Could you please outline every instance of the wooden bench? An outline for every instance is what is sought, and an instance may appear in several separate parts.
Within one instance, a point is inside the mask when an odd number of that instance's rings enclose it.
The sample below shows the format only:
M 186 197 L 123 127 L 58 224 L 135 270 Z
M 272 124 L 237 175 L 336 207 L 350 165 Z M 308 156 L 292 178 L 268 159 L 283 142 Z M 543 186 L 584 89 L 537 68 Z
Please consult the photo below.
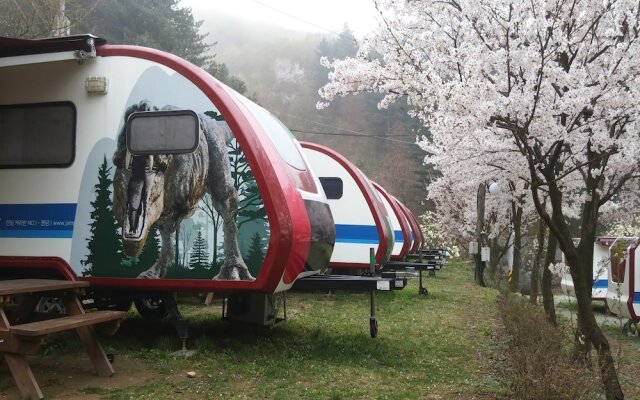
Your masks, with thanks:
M 8 332 L 13 335 L 33 337 L 45 336 L 50 334 L 69 330 L 86 326 L 91 326 L 108 322 L 113 324 L 115 327 L 114 333 L 116 331 L 125 313 L 117 311 L 96 311 L 96 312 L 74 315 L 22 324 L 18 325 L 13 325 L 9 327 Z
M 88 286 L 88 282 L 33 279 L 0 281 L 0 349 L 22 396 L 31 399 L 42 399 L 43 395 L 27 361 L 25 356 L 37 353 L 47 336 L 55 333 L 73 330 L 77 332 L 96 371 L 99 376 L 112 376 L 114 371 L 104 351 L 97 340 L 93 327 L 98 324 L 107 328 L 109 333 L 115 333 L 126 313 L 117 311 L 100 311 L 85 313 L 78 296 L 81 290 Z M 59 295 L 69 315 L 34 322 L 20 323 L 13 326 L 4 309 L 11 305 L 10 296 L 19 295 L 22 303 L 35 305 L 44 294 L 51 296 Z

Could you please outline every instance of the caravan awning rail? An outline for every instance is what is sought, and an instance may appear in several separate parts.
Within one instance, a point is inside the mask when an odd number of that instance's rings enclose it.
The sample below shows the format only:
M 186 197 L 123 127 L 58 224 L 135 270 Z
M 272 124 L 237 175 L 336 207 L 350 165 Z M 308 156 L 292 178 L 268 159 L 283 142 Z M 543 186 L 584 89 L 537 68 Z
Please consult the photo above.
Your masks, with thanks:
M 30 64 L 43 62 L 67 60 L 91 58 L 96 56 L 96 47 L 106 44 L 106 40 L 92 35 L 87 34 L 85 35 L 71 36 L 58 38 L 36 39 L 18 39 L 14 38 L 0 37 L 0 67 L 5 66 Z

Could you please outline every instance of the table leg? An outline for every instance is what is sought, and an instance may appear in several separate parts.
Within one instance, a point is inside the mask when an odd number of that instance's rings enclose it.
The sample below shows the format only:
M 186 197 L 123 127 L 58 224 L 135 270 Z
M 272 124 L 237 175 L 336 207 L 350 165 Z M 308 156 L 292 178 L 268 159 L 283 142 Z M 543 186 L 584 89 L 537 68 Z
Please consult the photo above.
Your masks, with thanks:
M 30 367 L 27 362 L 25 356 L 11 353 L 4 353 L 4 358 L 9 368 L 19 390 L 22 396 L 31 400 L 39 400 L 43 398 L 43 395 Z
M 81 340 L 97 374 L 104 377 L 108 377 L 114 375 L 114 370 L 105 353 L 98 341 L 93 326 L 76 328 L 76 331 Z M 67 312 L 74 315 L 85 313 L 80 301 L 76 296 L 67 302 Z

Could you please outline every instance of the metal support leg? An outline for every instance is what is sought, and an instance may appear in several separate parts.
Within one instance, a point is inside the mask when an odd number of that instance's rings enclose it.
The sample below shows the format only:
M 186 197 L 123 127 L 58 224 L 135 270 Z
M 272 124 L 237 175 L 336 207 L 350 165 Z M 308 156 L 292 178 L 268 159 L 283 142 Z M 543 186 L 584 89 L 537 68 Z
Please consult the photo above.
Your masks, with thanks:
M 162 299 L 166 309 L 177 332 L 178 338 L 182 340 L 183 344 L 184 345 L 189 337 L 188 333 L 188 329 L 187 320 L 183 317 L 178 308 L 174 294 L 168 292 L 163 295 Z
M 283 317 L 286 322 L 287 318 L 287 313 L 286 298 L 286 294 L 283 290 L 282 294 L 283 304 L 283 310 L 284 314 Z
M 226 318 L 227 299 L 227 298 L 225 295 L 222 299 L 222 312 L 221 319 L 225 320 Z
M 377 320 L 375 316 L 375 311 L 376 303 L 375 294 L 375 290 L 371 292 L 371 296 L 370 303 L 371 301 L 370 322 L 370 334 L 371 338 L 375 338 L 377 337 L 378 329 L 378 325 Z
M 422 270 L 419 270 L 419 294 L 426 295 L 428 295 L 428 291 L 426 287 L 424 286 L 423 285 L 423 277 Z
M 376 338 L 378 333 L 378 325 L 377 320 L 375 316 L 376 300 L 376 290 L 372 290 L 370 296 L 370 334 L 371 338 Z M 374 248 L 370 248 L 370 272 L 372 276 L 375 272 L 375 252 Z

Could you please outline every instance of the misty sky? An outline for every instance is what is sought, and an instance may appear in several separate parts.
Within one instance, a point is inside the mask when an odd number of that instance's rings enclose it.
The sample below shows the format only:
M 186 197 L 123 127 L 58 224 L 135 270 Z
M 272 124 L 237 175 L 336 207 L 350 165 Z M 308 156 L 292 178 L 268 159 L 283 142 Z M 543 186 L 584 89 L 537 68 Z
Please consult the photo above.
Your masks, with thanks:
M 305 31 L 324 32 L 328 31 L 340 32 L 346 22 L 357 36 L 361 36 L 368 31 L 376 27 L 377 13 L 373 4 L 373 0 L 231 0 L 182 0 L 180 5 L 191 7 L 195 17 L 199 20 L 199 10 L 205 9 L 218 10 L 222 13 L 236 15 L 267 22 L 290 29 Z

